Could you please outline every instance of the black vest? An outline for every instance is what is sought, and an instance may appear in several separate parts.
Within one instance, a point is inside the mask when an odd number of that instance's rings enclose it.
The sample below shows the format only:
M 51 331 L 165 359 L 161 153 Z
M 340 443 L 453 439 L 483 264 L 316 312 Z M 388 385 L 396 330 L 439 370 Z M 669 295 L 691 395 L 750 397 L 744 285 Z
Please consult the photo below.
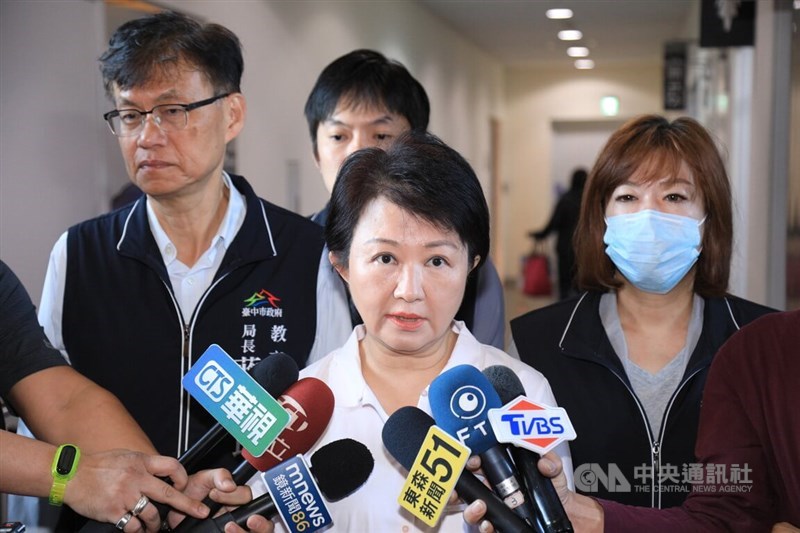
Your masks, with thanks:
M 659 446 L 652 441 L 643 409 L 635 396 L 625 371 L 606 334 L 599 315 L 600 292 L 589 292 L 578 298 L 562 301 L 541 309 L 534 310 L 511 321 L 512 336 L 521 360 L 541 372 L 548 380 L 558 405 L 566 410 L 577 433 L 577 439 L 570 442 L 577 492 L 630 505 L 664 507 L 680 506 L 692 486 L 684 481 L 683 467 L 695 462 L 694 448 L 697 432 L 702 395 L 709 367 L 717 350 L 739 328 L 772 309 L 732 296 L 706 299 L 701 335 L 687 365 L 683 379 L 664 415 L 663 428 L 650 428 Z M 664 474 L 660 484 L 648 472 Z M 600 471 L 592 470 L 592 465 L 599 465 Z M 630 486 L 618 477 L 620 472 Z
M 162 454 L 178 457 L 215 423 L 211 416 L 183 390 L 180 379 L 213 342 L 246 367 L 278 350 L 291 355 L 302 369 L 315 339 L 317 276 L 323 244 L 320 228 L 303 217 L 259 199 L 244 178 L 231 176 L 234 187 L 246 197 L 246 219 L 227 251 L 217 274 L 186 324 L 180 314 L 163 260 L 150 230 L 144 197 L 132 205 L 71 227 L 68 234 L 66 282 L 62 328 L 65 345 L 74 368 L 118 396 Z M 210 457 L 207 466 L 223 466 L 220 460 L 231 455 Z

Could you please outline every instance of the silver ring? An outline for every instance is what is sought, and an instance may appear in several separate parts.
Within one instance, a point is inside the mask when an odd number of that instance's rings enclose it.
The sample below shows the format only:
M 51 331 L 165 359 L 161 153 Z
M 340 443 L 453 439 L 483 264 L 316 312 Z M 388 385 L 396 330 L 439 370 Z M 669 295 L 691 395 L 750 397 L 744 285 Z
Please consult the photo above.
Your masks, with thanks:
M 142 495 L 132 510 L 131 509 L 132 516 L 136 517 L 142 512 L 149 502 L 149 500 L 146 495 Z
M 123 530 L 125 526 L 126 526 L 133 516 L 132 512 L 128 512 L 124 515 L 116 522 L 115 527 L 120 530 Z

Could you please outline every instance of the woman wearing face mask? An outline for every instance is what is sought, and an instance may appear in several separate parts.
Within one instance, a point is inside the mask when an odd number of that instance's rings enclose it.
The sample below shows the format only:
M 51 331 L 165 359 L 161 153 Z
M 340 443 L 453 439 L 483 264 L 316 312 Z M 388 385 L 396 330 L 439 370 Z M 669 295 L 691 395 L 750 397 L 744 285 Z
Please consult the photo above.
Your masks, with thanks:
M 711 137 L 696 121 L 684 117 L 671 122 L 654 115 L 632 119 L 613 134 L 599 156 L 585 187 L 575 240 L 578 285 L 584 293 L 573 299 L 531 312 L 511 321 L 513 343 L 522 360 L 542 372 L 551 383 L 557 403 L 567 410 L 578 436 L 570 444 L 577 492 L 630 504 L 657 507 L 679 506 L 691 490 L 692 483 L 713 476 L 743 476 L 743 472 L 720 471 L 695 464 L 693 453 L 702 394 L 708 368 L 716 351 L 733 332 L 771 309 L 727 294 L 733 233 L 730 186 L 724 165 Z

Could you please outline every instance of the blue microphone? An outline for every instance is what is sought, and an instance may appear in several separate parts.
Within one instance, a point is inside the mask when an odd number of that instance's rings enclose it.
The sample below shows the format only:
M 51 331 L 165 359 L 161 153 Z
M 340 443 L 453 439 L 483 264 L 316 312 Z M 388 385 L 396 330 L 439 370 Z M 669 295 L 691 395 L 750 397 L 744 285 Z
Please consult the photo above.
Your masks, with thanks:
M 440 374 L 430 385 L 429 392 L 431 410 L 437 425 L 471 449 L 472 453 L 480 456 L 484 473 L 496 493 L 508 507 L 532 526 L 536 524 L 536 513 L 529 497 L 526 496 L 521 479 L 505 447 L 498 443 L 488 418 L 488 410 L 502 407 L 502 403 L 496 390 L 484 375 L 476 368 L 470 365 L 458 365 Z

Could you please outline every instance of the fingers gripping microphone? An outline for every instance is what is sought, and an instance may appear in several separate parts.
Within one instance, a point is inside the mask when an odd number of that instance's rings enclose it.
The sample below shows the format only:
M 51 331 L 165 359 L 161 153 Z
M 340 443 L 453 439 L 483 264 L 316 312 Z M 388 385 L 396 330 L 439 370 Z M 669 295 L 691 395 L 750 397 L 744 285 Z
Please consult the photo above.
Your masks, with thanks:
M 384 445 L 396 460 L 407 470 L 411 469 L 417 454 L 423 443 L 430 427 L 434 425 L 434 420 L 428 414 L 416 407 L 401 407 L 389 417 L 383 428 L 382 437 Z M 508 533 L 518 533 L 532 530 L 524 520 L 514 513 L 472 473 L 465 470 L 458 479 L 455 489 L 461 499 L 469 503 L 479 499 L 485 502 L 487 509 L 485 518 L 492 522 L 496 530 Z
M 276 397 L 283 393 L 289 386 L 298 380 L 299 372 L 297 365 L 292 357 L 282 352 L 278 352 L 263 359 L 249 371 L 252 376 L 271 396 Z M 178 459 L 189 474 L 194 473 L 198 464 L 228 433 L 227 429 L 219 423 L 217 423 Z
M 318 378 L 306 377 L 291 385 L 277 400 L 291 415 L 290 423 L 260 458 L 252 456 L 245 448 L 241 452 L 245 460 L 232 472 L 233 481 L 238 485 L 244 485 L 255 473 L 266 471 L 292 456 L 305 453 L 314 445 L 325 430 L 332 415 L 334 404 L 334 396 L 329 387 Z M 174 531 L 187 531 L 201 521 L 192 517 L 186 517 Z M 210 517 L 221 508 L 221 504 L 207 497 L 203 502 L 211 509 Z
M 343 499 L 353 493 L 365 483 L 371 474 L 374 466 L 374 459 L 366 446 L 352 439 L 341 439 L 323 446 L 310 456 L 310 470 L 326 500 L 333 502 Z M 193 533 L 222 532 L 226 523 L 233 522 L 244 528 L 249 515 L 258 514 L 270 519 L 278 513 L 277 506 L 268 492 L 247 504 L 215 518 L 202 521 L 189 531 Z
M 507 505 L 532 526 L 537 518 L 532 503 L 522 490 L 522 483 L 504 445 L 500 445 L 497 441 L 488 419 L 488 409 L 503 407 L 500 399 L 493 387 L 478 369 L 470 365 L 458 365 L 442 373 L 431 383 L 429 393 L 431 409 L 437 424 L 443 429 L 469 447 L 473 453 L 481 457 L 482 469 L 495 491 Z
M 289 386 L 298 381 L 299 371 L 297 365 L 292 357 L 282 352 L 278 352 L 263 359 L 249 371 L 252 376 L 271 396 L 276 397 L 283 393 Z M 228 431 L 220 423 L 216 423 L 190 448 L 177 459 L 189 474 L 194 473 L 198 463 L 228 435 Z M 80 533 L 98 533 L 105 532 L 109 533 L 117 531 L 113 524 L 103 523 L 90 520 L 80 529 Z M 168 506 L 155 501 L 151 501 L 158 509 L 163 520 L 169 510 Z M 213 500 L 212 505 L 217 505 Z M 171 483 L 170 479 L 165 482 Z
M 537 463 L 540 456 L 534 452 L 520 447 L 510 446 L 510 452 L 524 483 L 528 493 L 532 498 L 536 512 L 538 531 L 545 533 L 565 533 L 574 531 L 551 480 L 543 475 L 538 469 Z M 485 368 L 483 372 L 498 394 L 503 404 L 507 404 L 520 396 L 525 396 L 525 389 L 516 374 L 510 368 L 500 365 L 495 365 Z

